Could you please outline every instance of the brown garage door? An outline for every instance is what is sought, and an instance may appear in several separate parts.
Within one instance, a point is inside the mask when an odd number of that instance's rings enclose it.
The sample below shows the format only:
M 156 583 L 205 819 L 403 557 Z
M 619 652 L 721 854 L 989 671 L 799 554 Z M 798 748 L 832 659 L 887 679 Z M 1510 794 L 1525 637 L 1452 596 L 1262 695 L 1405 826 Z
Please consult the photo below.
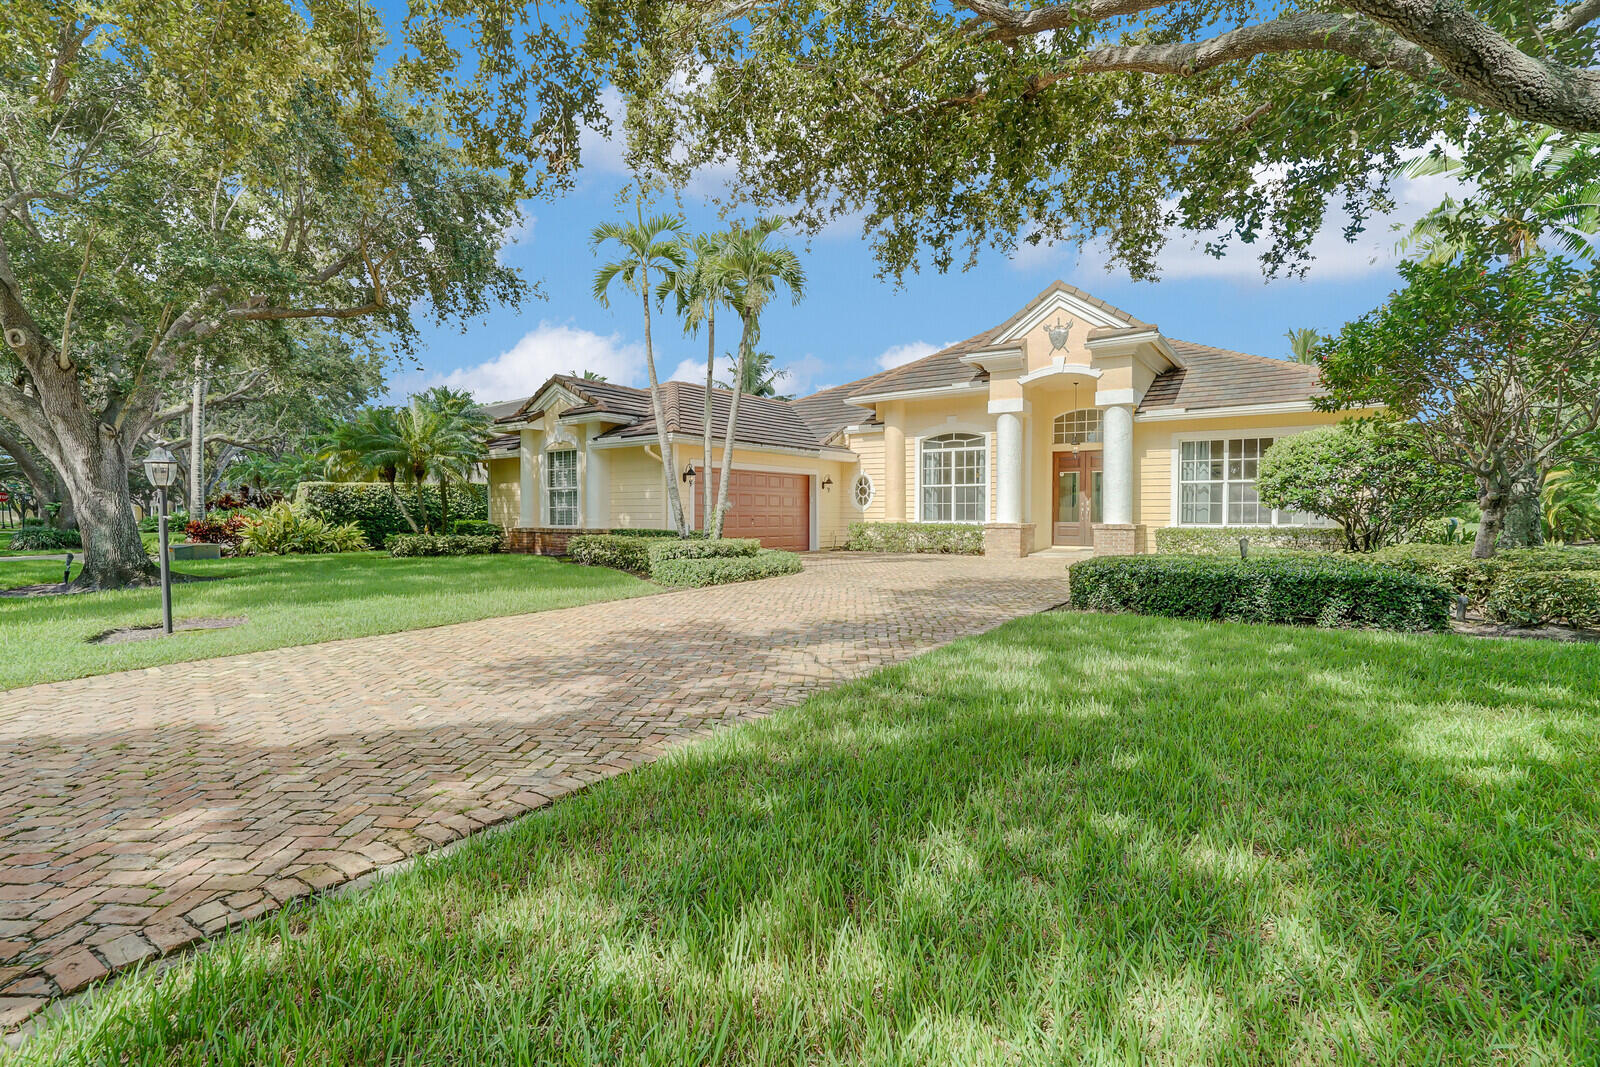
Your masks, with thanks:
M 803 551 L 810 549 L 809 476 L 734 469 L 731 473 L 727 514 L 724 520 L 724 536 L 758 538 L 764 547 Z M 716 497 L 718 478 L 714 471 L 711 483 L 713 503 Z M 701 479 L 696 477 L 695 497 L 699 498 Z

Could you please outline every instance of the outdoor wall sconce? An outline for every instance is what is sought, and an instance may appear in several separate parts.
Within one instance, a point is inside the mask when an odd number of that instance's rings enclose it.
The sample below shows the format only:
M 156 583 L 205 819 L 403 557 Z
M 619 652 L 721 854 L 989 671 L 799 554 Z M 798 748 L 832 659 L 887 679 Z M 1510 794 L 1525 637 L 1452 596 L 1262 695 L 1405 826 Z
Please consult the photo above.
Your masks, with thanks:
M 681 480 L 686 483 L 692 483 L 696 476 L 695 468 L 691 462 L 686 467 L 682 473 Z
M 831 489 L 833 482 L 831 477 L 825 477 L 820 484 L 821 488 L 825 491 Z

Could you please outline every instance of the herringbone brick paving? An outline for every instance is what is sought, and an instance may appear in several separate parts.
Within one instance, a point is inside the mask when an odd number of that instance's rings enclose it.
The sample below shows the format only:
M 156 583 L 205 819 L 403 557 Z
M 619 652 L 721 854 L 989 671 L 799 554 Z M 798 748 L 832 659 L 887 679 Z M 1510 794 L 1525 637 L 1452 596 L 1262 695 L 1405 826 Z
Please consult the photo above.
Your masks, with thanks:
M 710 728 L 796 703 L 812 692 L 1066 599 L 1062 560 L 831 555 L 809 556 L 803 573 L 775 579 L 154 668 L 0 692 L 0 1028 L 17 1025 L 47 1003 L 123 967 L 181 948 L 283 904 L 548 803 L 555 798 L 651 759 L 666 747 Z

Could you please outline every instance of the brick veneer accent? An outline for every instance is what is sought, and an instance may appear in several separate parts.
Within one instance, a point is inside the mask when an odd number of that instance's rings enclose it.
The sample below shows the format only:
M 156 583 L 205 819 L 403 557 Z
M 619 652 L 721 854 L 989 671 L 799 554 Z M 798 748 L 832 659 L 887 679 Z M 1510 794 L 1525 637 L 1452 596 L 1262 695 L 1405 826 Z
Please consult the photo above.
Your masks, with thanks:
M 510 552 L 556 556 L 565 555 L 570 538 L 587 531 L 568 528 L 510 528 L 508 532 L 506 549 Z
M 1035 525 L 1030 523 L 1013 524 L 1009 523 L 989 523 L 984 528 L 984 556 L 1006 559 L 1018 559 L 1026 557 L 1032 549 Z
M 1110 555 L 1131 555 L 1136 553 L 1136 527 L 1132 524 L 1102 524 L 1093 524 L 1093 547 L 1095 556 Z

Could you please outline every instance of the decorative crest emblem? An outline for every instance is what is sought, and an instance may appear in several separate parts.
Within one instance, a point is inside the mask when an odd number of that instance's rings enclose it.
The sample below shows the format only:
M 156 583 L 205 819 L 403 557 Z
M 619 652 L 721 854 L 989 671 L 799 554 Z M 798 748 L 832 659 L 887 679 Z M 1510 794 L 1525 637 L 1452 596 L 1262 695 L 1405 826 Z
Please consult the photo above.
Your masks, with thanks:
M 1071 322 L 1063 324 L 1058 316 L 1057 322 L 1053 325 L 1047 325 L 1045 328 L 1052 346 L 1052 351 L 1060 351 L 1067 346 L 1071 330 Z

